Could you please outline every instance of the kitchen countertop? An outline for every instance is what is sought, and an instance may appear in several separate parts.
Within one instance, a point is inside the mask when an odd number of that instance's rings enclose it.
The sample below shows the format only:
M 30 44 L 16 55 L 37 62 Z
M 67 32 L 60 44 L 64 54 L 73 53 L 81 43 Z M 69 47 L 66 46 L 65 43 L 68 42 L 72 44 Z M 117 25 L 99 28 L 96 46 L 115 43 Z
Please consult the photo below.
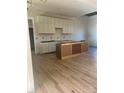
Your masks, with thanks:
M 84 43 L 86 42 L 75 41 L 73 42 L 63 42 L 57 43 L 63 45 L 76 44 Z
M 62 44 L 72 44 L 79 43 L 83 43 L 81 42 L 76 41 L 74 42 L 62 42 Z
M 79 41 L 67 40 L 51 40 L 49 41 L 42 41 L 39 43 L 44 43 L 55 42 L 59 42 L 60 44 L 73 43 L 81 43 L 86 41 L 84 40 Z
M 55 40 L 51 40 L 49 41 L 42 41 L 39 43 L 46 43 L 51 42 L 55 42 Z
M 50 40 L 48 41 L 42 41 L 39 43 L 43 43 L 54 42 L 69 42 L 73 40 Z

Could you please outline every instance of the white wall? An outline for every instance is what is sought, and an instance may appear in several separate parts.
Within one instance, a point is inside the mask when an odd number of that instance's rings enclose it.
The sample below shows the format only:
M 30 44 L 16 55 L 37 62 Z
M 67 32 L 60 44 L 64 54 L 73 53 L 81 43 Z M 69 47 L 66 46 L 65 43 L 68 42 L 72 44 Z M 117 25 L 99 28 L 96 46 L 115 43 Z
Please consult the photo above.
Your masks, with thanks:
M 83 16 L 84 17 L 75 18 L 74 21 L 76 26 L 74 27 L 77 27 L 73 30 L 75 30 L 73 34 L 72 35 L 72 39 L 78 41 L 82 40 L 86 40 L 86 36 L 87 24 L 87 17 Z
M 95 15 L 88 18 L 88 39 L 90 46 L 95 46 L 96 48 L 97 44 L 97 15 Z

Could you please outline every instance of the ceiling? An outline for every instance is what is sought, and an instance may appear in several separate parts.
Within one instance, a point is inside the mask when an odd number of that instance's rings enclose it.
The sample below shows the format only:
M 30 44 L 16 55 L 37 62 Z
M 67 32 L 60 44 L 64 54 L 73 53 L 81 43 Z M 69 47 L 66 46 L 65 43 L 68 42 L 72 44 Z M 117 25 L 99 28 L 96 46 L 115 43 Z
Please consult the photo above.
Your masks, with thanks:
M 45 3 L 43 3 L 39 0 L 32 0 L 32 4 L 33 2 L 31 9 L 32 10 L 38 11 L 42 13 L 40 14 L 47 15 L 53 15 L 51 16 L 57 15 L 66 16 L 73 17 L 77 17 L 93 12 L 97 11 L 97 1 L 95 0 L 47 0 L 47 2 Z

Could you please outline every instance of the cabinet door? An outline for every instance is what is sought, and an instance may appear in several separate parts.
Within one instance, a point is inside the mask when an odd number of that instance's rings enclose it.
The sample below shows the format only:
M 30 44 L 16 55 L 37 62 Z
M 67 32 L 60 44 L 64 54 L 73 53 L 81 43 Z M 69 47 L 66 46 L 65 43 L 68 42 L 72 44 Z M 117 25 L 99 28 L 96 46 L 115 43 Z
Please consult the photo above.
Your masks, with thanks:
M 41 55 L 43 53 L 48 53 L 49 52 L 48 47 L 48 43 L 41 43 L 40 46 L 40 51 Z
M 51 33 L 55 33 L 55 25 L 53 24 L 51 24 L 50 31 L 51 29 Z
M 54 24 L 56 23 L 54 22 L 55 20 L 56 19 L 51 17 L 51 23 Z
M 58 19 L 58 28 L 62 28 L 62 19 Z
M 65 22 L 64 18 L 61 22 L 62 28 L 64 28 Z
M 48 33 L 49 31 L 48 32 L 49 28 L 49 27 L 48 23 L 44 23 L 44 30 L 45 28 L 44 33 Z
M 73 33 L 73 28 L 72 21 L 68 21 L 68 33 Z
M 63 25 L 63 29 L 62 33 L 65 33 L 66 29 L 66 27 L 67 26 Z
M 70 22 L 70 33 L 73 33 L 74 31 L 74 29 L 73 22 Z
M 55 52 L 56 50 L 56 43 L 52 42 L 50 43 L 49 44 L 49 52 Z
M 72 55 L 72 45 L 70 44 L 66 45 L 62 45 L 61 48 L 61 53 L 62 57 L 64 57 Z
M 45 27 L 44 22 L 43 24 L 42 22 L 38 24 L 38 33 L 45 33 Z
M 55 27 L 57 28 L 58 26 L 58 19 L 56 17 L 54 20 Z
M 81 44 L 72 44 L 72 54 L 76 54 L 81 53 Z
M 47 17 L 47 23 L 51 23 L 51 17 Z
M 39 17 L 40 19 L 39 18 L 40 22 L 46 22 L 47 18 L 46 16 L 41 16 Z
M 51 30 L 51 25 L 52 24 L 48 23 L 46 25 L 46 33 L 52 33 Z
M 56 43 L 54 41 L 52 48 L 53 51 L 56 51 Z
M 82 52 L 87 51 L 88 51 L 88 43 L 82 43 Z
M 71 33 L 71 25 L 70 21 L 66 20 L 64 25 L 63 28 L 63 33 L 67 33 L 67 34 Z
M 71 25 L 72 24 L 68 23 L 68 33 L 71 33 Z
M 55 29 L 54 24 L 50 24 L 52 23 L 48 24 L 48 33 L 54 34 L 55 33 Z
M 51 33 L 55 33 L 55 28 L 54 24 L 41 22 L 42 23 L 37 24 L 39 25 L 38 28 L 38 33 L 44 33 L 48 34 Z
M 44 23 L 44 33 L 50 33 L 50 24 L 48 23 Z
M 68 27 L 66 22 L 63 26 L 63 33 L 68 33 Z
M 44 22 L 44 16 L 39 16 L 39 22 Z

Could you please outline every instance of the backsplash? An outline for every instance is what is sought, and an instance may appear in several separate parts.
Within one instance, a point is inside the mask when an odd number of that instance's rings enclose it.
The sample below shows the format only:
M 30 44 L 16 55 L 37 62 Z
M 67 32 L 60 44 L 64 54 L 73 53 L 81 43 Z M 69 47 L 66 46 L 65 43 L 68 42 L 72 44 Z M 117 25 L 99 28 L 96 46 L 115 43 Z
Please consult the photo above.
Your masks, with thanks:
M 44 41 L 57 40 L 72 40 L 72 35 L 37 35 L 36 38 L 40 41 Z
M 62 29 L 60 28 L 56 28 L 55 33 L 52 35 L 38 34 L 37 33 L 36 39 L 37 37 L 38 41 L 44 41 L 57 40 L 55 41 L 60 40 L 72 40 L 72 35 L 70 34 L 65 34 L 67 35 L 62 34 Z

